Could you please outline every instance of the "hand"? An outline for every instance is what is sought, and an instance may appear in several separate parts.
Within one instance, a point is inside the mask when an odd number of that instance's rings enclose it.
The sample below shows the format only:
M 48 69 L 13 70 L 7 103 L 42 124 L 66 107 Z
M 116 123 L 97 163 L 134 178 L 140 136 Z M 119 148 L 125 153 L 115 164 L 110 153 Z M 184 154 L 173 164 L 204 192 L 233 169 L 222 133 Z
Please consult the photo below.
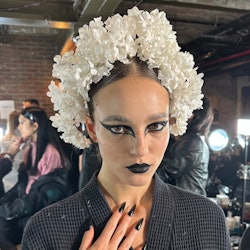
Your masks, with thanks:
M 137 225 L 127 232 L 128 227 L 131 221 L 134 211 L 130 210 L 129 214 L 123 214 L 125 206 L 125 202 L 119 209 L 115 211 L 107 223 L 102 233 L 97 240 L 93 244 L 94 232 L 94 228 L 92 224 L 89 229 L 89 230 L 85 232 L 79 250 L 89 250 L 93 249 L 98 250 L 100 249 L 105 250 L 128 250 L 133 249 L 132 244 L 142 225 L 143 219 L 140 220 Z
M 21 138 L 17 140 L 10 144 L 9 150 L 8 150 L 7 154 L 11 155 L 14 159 L 14 156 L 18 153 L 20 149 L 19 148 L 22 140 Z

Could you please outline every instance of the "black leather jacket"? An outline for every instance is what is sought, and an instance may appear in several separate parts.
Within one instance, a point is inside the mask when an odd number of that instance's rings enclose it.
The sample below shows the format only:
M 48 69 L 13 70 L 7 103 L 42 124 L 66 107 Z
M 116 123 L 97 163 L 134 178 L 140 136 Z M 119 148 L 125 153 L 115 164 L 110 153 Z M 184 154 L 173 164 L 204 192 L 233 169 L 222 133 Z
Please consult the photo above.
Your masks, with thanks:
M 26 218 L 32 216 L 36 212 L 49 205 L 55 202 L 67 197 L 71 193 L 69 187 L 67 179 L 67 172 L 63 169 L 57 169 L 56 171 L 40 177 L 31 187 L 29 194 L 25 194 L 26 178 L 20 178 L 17 184 L 3 196 L 0 200 L 0 216 L 5 218 L 6 220 L 21 219 Z
M 164 181 L 169 182 L 169 177 L 175 180 L 173 184 L 179 187 L 199 194 L 206 195 L 205 189 L 208 177 L 209 150 L 204 137 L 199 135 L 195 133 L 186 133 L 177 140 L 171 148 L 169 152 L 164 157 L 162 162 L 159 167 L 157 171 L 160 176 Z
M 12 168 L 12 163 L 10 159 L 6 158 L 1 158 L 0 161 L 0 197 L 2 197 L 5 193 L 4 187 L 3 183 L 2 178 L 10 172 Z

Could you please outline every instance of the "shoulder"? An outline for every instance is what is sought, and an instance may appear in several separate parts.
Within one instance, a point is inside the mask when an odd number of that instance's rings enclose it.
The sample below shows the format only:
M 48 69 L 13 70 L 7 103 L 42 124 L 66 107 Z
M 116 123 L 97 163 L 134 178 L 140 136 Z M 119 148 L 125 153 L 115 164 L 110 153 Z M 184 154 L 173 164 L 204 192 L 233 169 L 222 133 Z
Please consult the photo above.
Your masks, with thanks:
M 65 199 L 46 207 L 38 212 L 30 218 L 26 224 L 23 235 L 22 240 L 22 246 L 26 249 L 78 249 L 84 232 L 88 224 L 89 227 L 89 217 L 87 207 L 83 201 L 81 192 L 79 192 Z
M 58 230 L 58 229 L 66 226 L 67 228 L 67 223 L 74 225 L 78 224 L 83 221 L 86 216 L 88 215 L 86 207 L 82 201 L 82 197 L 79 192 L 65 199 L 48 206 L 44 208 L 31 217 L 27 223 L 25 229 L 26 234 L 29 232 L 39 232 L 43 231 L 46 236 L 48 228 L 50 233 L 54 230 Z
M 176 143 L 176 147 L 180 147 L 186 150 L 187 149 L 191 149 L 200 148 L 203 143 L 203 142 L 201 138 L 197 133 L 186 133 L 179 138 Z
M 169 185 L 169 189 L 171 193 L 176 205 L 176 209 L 180 211 L 184 209 L 187 214 L 190 213 L 195 213 L 195 217 L 197 218 L 200 216 L 204 216 L 204 214 L 208 215 L 211 217 L 216 216 L 216 215 L 224 219 L 224 213 L 220 206 L 206 197 L 189 191 L 184 190 L 175 186 Z
M 53 145 L 49 143 L 46 148 L 46 152 L 58 152 L 58 151 Z
M 187 191 L 176 186 L 170 185 L 172 184 L 167 184 L 160 180 L 159 176 L 157 174 L 156 181 L 156 192 L 162 195 L 157 197 L 164 197 L 164 201 L 167 197 L 168 202 L 172 201 L 171 202 L 175 205 L 175 209 L 178 213 L 182 213 L 184 210 L 184 213 L 193 213 L 197 210 L 197 215 L 207 211 L 211 216 L 212 211 L 216 211 L 219 215 L 220 216 L 224 217 L 224 214 L 222 209 L 215 203 L 206 197 L 189 191 Z

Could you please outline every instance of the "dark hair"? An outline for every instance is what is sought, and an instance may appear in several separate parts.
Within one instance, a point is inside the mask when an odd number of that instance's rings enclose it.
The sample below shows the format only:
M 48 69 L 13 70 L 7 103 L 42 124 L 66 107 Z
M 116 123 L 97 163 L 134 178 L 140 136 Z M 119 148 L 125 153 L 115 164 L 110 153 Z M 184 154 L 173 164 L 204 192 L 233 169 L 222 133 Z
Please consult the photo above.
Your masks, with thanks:
M 39 107 L 40 105 L 38 100 L 36 99 L 26 99 L 22 102 L 28 102 L 35 106 Z
M 149 69 L 147 63 L 142 61 L 137 57 L 129 58 L 130 62 L 129 64 L 125 64 L 121 62 L 117 61 L 114 63 L 114 67 L 111 71 L 109 76 L 103 77 L 102 80 L 97 83 L 93 83 L 90 85 L 90 89 L 88 93 L 89 95 L 90 101 L 88 102 L 88 106 L 89 114 L 92 120 L 94 120 L 93 113 L 94 112 L 93 99 L 94 95 L 101 89 L 111 83 L 119 80 L 131 74 L 133 74 L 150 78 L 158 82 L 160 82 L 157 76 L 158 74 L 158 70 L 156 69 Z
M 30 170 L 30 174 L 32 175 L 36 174 L 38 164 L 44 153 L 48 144 L 52 144 L 58 151 L 61 157 L 62 165 L 63 163 L 64 168 L 68 168 L 69 166 L 69 160 L 65 153 L 63 149 L 62 142 L 60 138 L 58 133 L 54 127 L 52 127 L 51 122 L 43 109 L 39 107 L 27 107 L 29 108 L 22 109 L 20 113 L 22 115 L 28 119 L 29 119 L 31 123 L 37 122 L 38 124 L 37 136 L 36 149 L 36 155 L 33 167 L 32 164 L 32 160 L 28 158 L 27 169 Z
M 187 132 L 194 132 L 199 133 L 202 135 L 203 135 L 207 136 L 210 130 L 211 125 L 213 121 L 213 111 L 210 105 L 209 100 L 205 97 L 204 96 L 202 100 L 203 102 L 203 107 L 202 109 L 198 109 L 193 111 L 193 115 L 192 117 L 189 121 L 187 127 Z

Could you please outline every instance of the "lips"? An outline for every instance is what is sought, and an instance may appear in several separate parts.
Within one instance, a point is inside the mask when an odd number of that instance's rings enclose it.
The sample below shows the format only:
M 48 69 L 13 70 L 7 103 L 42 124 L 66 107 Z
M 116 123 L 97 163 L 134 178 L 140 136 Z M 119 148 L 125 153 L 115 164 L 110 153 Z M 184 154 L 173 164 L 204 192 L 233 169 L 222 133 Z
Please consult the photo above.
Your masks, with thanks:
M 127 167 L 127 168 L 130 172 L 138 174 L 146 173 L 149 170 L 150 166 L 151 165 L 145 164 L 134 164 Z

